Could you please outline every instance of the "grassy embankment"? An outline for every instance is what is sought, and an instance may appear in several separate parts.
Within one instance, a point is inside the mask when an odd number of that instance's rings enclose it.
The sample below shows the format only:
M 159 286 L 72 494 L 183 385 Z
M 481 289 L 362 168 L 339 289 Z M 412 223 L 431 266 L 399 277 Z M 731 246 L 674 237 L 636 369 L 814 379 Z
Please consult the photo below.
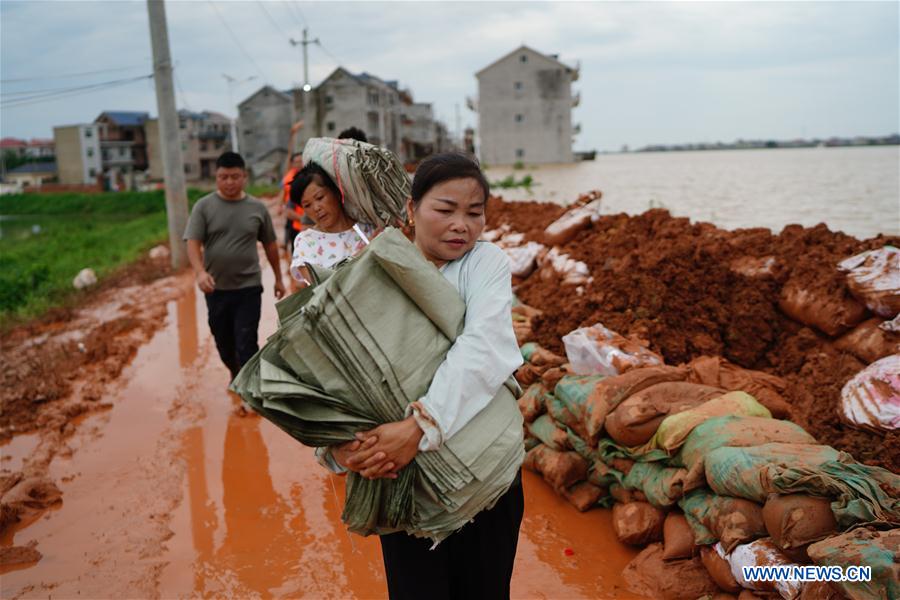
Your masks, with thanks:
M 80 270 L 87 267 L 92 268 L 100 279 L 122 266 L 137 259 L 151 247 L 167 240 L 167 224 L 163 191 L 93 194 L 31 194 L 0 197 L 0 214 L 4 217 L 0 239 L 0 329 L 40 315 L 50 308 L 63 305 L 78 296 L 71 282 Z M 189 198 L 192 203 L 205 193 L 190 189 Z

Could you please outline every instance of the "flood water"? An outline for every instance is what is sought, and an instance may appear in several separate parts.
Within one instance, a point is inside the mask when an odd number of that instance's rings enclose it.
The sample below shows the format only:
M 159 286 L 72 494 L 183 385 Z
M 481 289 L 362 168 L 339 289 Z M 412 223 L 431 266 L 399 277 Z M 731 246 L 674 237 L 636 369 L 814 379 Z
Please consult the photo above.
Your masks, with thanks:
M 778 233 L 785 225 L 796 223 L 811 227 L 823 221 L 832 229 L 860 238 L 867 238 L 880 234 L 900 235 L 900 146 L 855 147 L 609 154 L 598 154 L 596 160 L 564 165 L 544 165 L 517 170 L 507 167 L 487 168 L 488 179 L 493 183 L 512 175 L 517 181 L 530 174 L 536 183 L 530 190 L 495 188 L 495 192 L 508 199 L 533 199 L 567 204 L 586 191 L 596 189 L 603 191 L 603 213 L 639 214 L 650 208 L 665 207 L 674 215 L 714 223 L 722 228 L 767 227 Z

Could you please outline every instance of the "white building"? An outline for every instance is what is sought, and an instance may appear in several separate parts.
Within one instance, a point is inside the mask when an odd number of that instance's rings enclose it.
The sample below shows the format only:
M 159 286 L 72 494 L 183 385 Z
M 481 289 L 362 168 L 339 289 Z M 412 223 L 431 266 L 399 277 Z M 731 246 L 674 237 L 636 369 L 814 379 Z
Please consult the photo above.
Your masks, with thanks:
M 480 161 L 489 165 L 506 165 L 520 162 L 533 164 L 544 163 L 564 163 L 573 161 L 573 136 L 579 131 L 572 123 L 572 109 L 580 100 L 572 96 L 572 83 L 578 79 L 579 69 L 567 66 L 558 60 L 556 55 L 545 55 L 523 45 L 476 73 L 478 84 L 478 100 L 472 104 L 479 114 Z
M 93 123 L 54 127 L 54 139 L 59 182 L 63 184 L 97 184 L 97 176 L 101 174 L 103 170 L 101 157 L 100 134 L 101 125 Z

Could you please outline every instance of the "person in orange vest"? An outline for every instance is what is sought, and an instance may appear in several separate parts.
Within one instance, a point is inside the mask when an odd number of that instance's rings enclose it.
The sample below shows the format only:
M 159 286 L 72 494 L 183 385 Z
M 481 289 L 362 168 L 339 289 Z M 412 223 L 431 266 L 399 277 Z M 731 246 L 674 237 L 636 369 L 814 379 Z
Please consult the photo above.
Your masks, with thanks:
M 293 243 L 296 236 L 303 228 L 304 215 L 302 207 L 293 204 L 290 200 L 290 188 L 295 176 L 303 166 L 302 152 L 293 152 L 296 135 L 305 123 L 301 120 L 292 125 L 288 144 L 289 154 L 284 168 L 285 172 L 282 180 L 283 192 L 283 213 L 286 218 L 285 223 L 285 250 L 288 257 L 293 255 Z

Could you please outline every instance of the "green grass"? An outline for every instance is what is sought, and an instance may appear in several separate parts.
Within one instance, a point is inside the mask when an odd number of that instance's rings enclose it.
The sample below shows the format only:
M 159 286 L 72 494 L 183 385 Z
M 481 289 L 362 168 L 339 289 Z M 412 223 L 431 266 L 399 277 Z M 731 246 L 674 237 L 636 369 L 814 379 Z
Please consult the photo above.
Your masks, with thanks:
M 0 329 L 39 316 L 51 308 L 63 305 L 78 295 L 71 282 L 82 268 L 91 267 L 100 279 L 122 266 L 137 259 L 152 246 L 168 239 L 164 194 L 158 191 L 96 194 L 31 194 L 0 197 L 0 215 L 19 217 L 3 223 L 3 236 L 0 240 Z M 204 193 L 191 190 L 188 195 L 191 203 Z M 40 225 L 39 233 L 31 233 L 32 224 Z
M 280 196 L 283 190 L 279 185 L 251 185 L 246 188 L 246 193 L 257 198 L 263 197 Z
M 519 180 L 515 179 L 514 175 L 509 175 L 502 180 L 491 182 L 491 188 L 509 189 L 521 187 L 530 190 L 532 186 L 537 185 L 533 178 L 529 173 Z

